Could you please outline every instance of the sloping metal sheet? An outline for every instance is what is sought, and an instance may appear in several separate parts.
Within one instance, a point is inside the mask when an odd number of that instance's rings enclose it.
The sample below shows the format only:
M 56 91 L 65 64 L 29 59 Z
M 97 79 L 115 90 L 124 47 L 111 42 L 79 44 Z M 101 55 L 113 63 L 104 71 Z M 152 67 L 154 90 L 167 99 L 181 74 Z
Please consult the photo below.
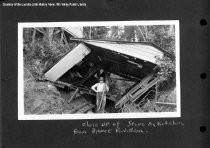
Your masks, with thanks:
M 148 61 L 155 64 L 156 62 L 156 56 L 158 57 L 162 57 L 163 55 L 163 53 L 159 50 L 152 46 L 148 45 L 146 45 L 138 43 L 118 43 L 112 42 L 94 41 L 84 41 L 85 43 L 99 47 L 113 51 L 127 55 L 143 60 Z
M 83 27 L 67 27 L 63 28 L 63 29 L 75 37 L 79 38 L 83 38 Z
M 48 80 L 55 81 L 59 78 L 70 69 L 76 64 L 80 62 L 83 58 L 91 52 L 91 51 L 87 46 L 82 43 L 81 43 L 78 45 L 72 50 L 67 54 L 57 63 L 49 70 L 45 73 L 45 76 Z

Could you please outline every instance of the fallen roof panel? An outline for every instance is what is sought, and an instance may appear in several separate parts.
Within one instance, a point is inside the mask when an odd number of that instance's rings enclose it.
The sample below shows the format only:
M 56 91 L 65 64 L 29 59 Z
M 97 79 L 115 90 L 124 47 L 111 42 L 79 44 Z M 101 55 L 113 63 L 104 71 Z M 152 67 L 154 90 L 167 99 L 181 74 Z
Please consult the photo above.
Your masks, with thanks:
M 83 58 L 91 52 L 91 51 L 87 46 L 82 43 L 81 43 L 78 45 L 68 53 L 57 63 L 46 72 L 45 75 L 46 78 L 51 81 L 55 81 L 59 78 L 70 69 L 76 64 L 80 62 Z
M 117 52 L 123 54 L 127 55 L 143 60 L 148 61 L 152 63 L 156 64 L 156 57 L 161 57 L 163 56 L 163 52 L 162 52 L 156 48 L 152 46 L 143 44 L 135 43 L 121 43 L 121 44 L 113 42 L 91 41 L 84 41 L 84 43 L 98 47 L 109 50 Z

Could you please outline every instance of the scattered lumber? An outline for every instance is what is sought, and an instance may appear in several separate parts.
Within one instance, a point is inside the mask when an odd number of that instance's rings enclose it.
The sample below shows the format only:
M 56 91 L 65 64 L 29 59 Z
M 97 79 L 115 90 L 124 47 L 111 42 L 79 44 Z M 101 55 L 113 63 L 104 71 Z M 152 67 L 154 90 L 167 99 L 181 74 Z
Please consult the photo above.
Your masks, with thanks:
M 132 96 L 132 99 L 130 101 L 134 102 L 135 101 L 145 93 L 153 86 L 159 81 L 159 78 L 156 78 L 150 82 L 149 83 L 149 84 L 145 86 L 141 89 L 138 91 L 137 91 L 135 96 Z
M 49 81 L 55 84 L 54 85 L 58 86 L 59 87 L 64 88 L 65 86 L 75 90 L 75 92 L 78 88 L 78 92 L 75 93 L 77 93 L 86 94 L 96 96 L 96 94 L 90 89 L 82 87 L 75 86 L 71 84 L 65 82 L 59 81 L 54 81 L 56 82 Z M 112 95 L 107 94 L 107 99 L 112 100 L 110 101 L 116 102 L 115 97 L 111 96 Z
M 149 83 L 149 81 L 153 79 L 154 77 L 153 78 L 154 73 L 152 73 L 148 75 L 143 79 L 142 80 L 141 82 L 136 85 L 129 91 L 117 102 L 116 103 L 115 107 L 118 108 L 124 106 L 122 105 L 129 101 L 135 102 L 134 101 L 137 99 L 143 94 L 150 88 L 154 85 L 157 80 L 158 79 L 156 79 Z

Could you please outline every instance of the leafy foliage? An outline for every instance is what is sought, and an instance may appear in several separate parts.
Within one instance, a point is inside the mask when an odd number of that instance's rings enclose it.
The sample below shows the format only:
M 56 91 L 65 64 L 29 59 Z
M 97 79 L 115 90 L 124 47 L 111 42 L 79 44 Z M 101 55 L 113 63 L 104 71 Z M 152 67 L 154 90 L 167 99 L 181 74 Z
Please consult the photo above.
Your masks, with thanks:
M 99 39 L 103 40 L 101 39 L 106 39 L 108 30 L 109 30 L 109 27 L 103 26 L 97 26 L 95 27 L 83 27 L 84 32 L 83 35 L 84 33 L 84 38 L 93 39 Z
M 157 26 L 148 26 L 148 32 L 147 37 L 150 42 L 152 42 L 161 47 L 173 55 L 175 55 L 175 39 L 174 26 L 164 25 L 161 25 Z M 175 60 L 173 60 L 165 55 L 161 59 L 160 57 L 156 57 L 157 59 L 156 61 L 160 70 L 158 73 L 161 78 L 162 82 L 163 81 L 170 79 L 174 79 L 175 73 L 175 68 L 176 70 L 175 64 Z
M 175 61 L 171 60 L 169 57 L 165 56 L 162 58 L 157 58 L 157 63 L 159 67 L 160 71 L 159 69 L 158 74 L 159 75 L 162 81 L 168 80 L 170 79 L 174 79 L 175 77 Z
M 24 66 L 31 71 L 32 75 L 37 78 L 43 75 L 43 71 L 53 64 L 54 63 L 61 57 L 68 52 L 69 48 L 68 45 L 63 43 L 63 41 L 58 40 L 60 39 L 49 37 L 53 39 L 49 40 L 46 36 L 37 37 L 33 40 L 36 40 L 32 42 L 32 35 L 33 29 L 31 28 L 28 29 L 24 29 L 24 54 Z
M 24 109 L 26 114 L 61 114 L 63 111 L 65 102 L 62 98 L 59 91 L 51 83 L 45 82 L 38 82 L 34 79 L 42 77 L 44 70 L 45 70 L 54 63 L 61 57 L 69 51 L 69 47 L 75 46 L 75 43 L 68 44 L 64 44 L 60 39 L 60 38 L 55 35 L 53 37 L 53 32 L 54 28 L 47 28 L 43 29 L 44 34 L 38 32 L 32 28 L 24 28 L 23 32 L 24 46 L 23 50 L 24 56 L 23 54 L 24 60 Z

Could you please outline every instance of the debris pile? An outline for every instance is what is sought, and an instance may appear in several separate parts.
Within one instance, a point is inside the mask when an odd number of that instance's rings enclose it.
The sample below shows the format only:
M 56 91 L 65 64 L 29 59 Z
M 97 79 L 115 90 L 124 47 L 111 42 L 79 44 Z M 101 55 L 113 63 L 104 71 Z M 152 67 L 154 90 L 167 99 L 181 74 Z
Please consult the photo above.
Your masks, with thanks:
M 162 111 L 162 109 L 168 106 L 176 107 L 176 102 L 168 102 L 167 99 L 160 99 L 170 97 L 170 95 L 165 96 L 157 93 L 157 84 L 160 80 L 158 73 L 157 58 L 162 58 L 166 55 L 170 60 L 174 60 L 174 56 L 160 47 L 150 42 L 138 42 L 118 41 L 102 40 L 86 39 L 82 38 L 81 30 L 74 28 L 49 28 L 44 32 L 52 32 L 52 37 L 58 37 L 59 42 L 66 44 L 62 48 L 62 56 L 53 60 L 53 64 L 48 61 L 48 58 L 45 58 L 46 62 L 42 63 L 45 67 L 38 82 L 34 80 L 33 76 L 25 69 L 25 102 L 25 113 L 31 114 L 58 113 L 58 114 L 87 113 L 94 112 L 96 101 L 96 93 L 91 90 L 91 86 L 97 83 L 100 77 L 103 77 L 110 88 L 108 93 L 106 94 L 107 102 L 106 111 L 111 113 L 114 112 L 139 112 Z M 61 51 L 57 46 L 52 46 L 53 49 L 49 48 L 49 54 L 51 55 L 53 51 Z M 45 34 L 34 28 L 33 32 L 35 35 L 37 31 L 45 37 Z M 158 103 L 157 96 L 161 96 Z M 57 58 L 56 52 L 53 52 Z M 31 41 L 35 40 L 34 36 Z M 176 98 L 173 94 L 171 97 Z

